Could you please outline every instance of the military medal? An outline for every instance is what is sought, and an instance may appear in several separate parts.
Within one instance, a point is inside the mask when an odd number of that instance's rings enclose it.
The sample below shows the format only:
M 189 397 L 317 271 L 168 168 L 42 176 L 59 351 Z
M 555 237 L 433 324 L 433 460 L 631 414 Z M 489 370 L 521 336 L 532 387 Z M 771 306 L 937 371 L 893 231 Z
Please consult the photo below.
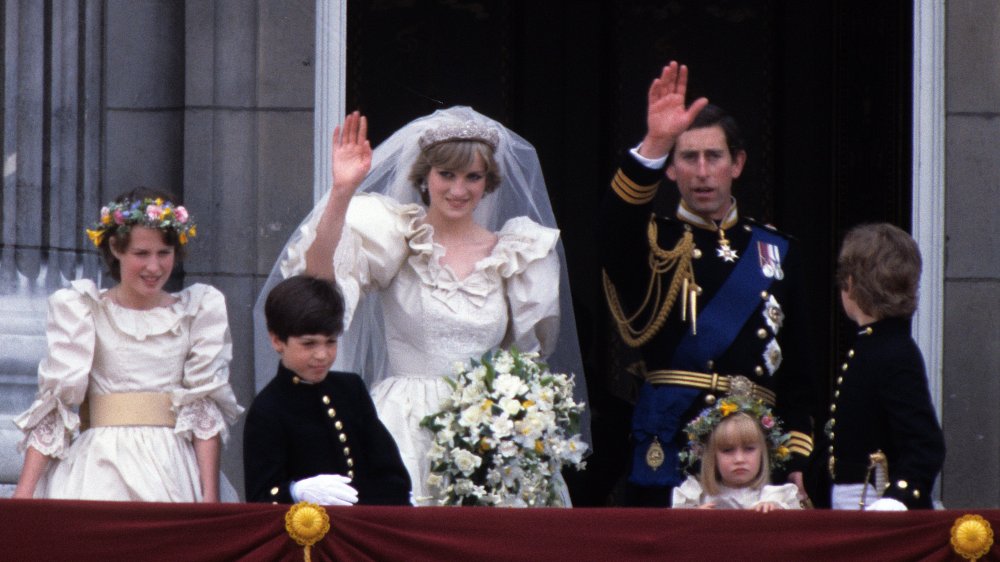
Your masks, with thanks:
M 718 230 L 720 235 L 719 246 L 717 250 L 717 255 L 725 261 L 728 262 L 734 262 L 738 257 L 737 252 L 730 247 L 729 241 L 725 236 L 724 230 L 720 227 Z
M 757 242 L 760 267 L 765 277 L 781 280 L 784 276 L 783 270 L 781 266 L 781 259 L 779 250 L 776 245 L 761 241 Z
M 653 440 L 646 452 L 645 461 L 648 466 L 655 471 L 661 466 L 663 465 L 665 458 L 665 454 L 663 449 L 658 440 L 658 436 L 654 436 Z

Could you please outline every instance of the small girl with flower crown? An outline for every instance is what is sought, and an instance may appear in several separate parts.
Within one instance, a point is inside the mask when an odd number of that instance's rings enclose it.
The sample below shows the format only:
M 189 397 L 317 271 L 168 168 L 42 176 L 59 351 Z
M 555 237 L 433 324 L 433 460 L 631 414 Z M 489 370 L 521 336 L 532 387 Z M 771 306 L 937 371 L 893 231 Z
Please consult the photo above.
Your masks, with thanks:
M 788 450 L 783 444 L 789 437 L 781 431 L 780 423 L 763 402 L 740 396 L 732 396 L 719 400 L 714 407 L 706 409 L 685 428 L 690 440 L 688 447 L 678 455 L 682 463 L 690 467 L 700 460 L 700 476 L 692 476 L 673 490 L 673 508 L 707 508 L 750 509 L 764 513 L 779 509 L 799 509 L 800 505 L 795 484 L 769 485 L 771 469 L 788 457 Z

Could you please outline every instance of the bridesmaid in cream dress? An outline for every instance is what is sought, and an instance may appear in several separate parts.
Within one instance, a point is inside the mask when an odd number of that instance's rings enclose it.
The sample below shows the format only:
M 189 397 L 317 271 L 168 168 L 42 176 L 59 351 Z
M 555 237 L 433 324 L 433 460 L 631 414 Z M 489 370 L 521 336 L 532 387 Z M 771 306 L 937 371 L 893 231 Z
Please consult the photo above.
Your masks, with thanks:
M 50 296 L 47 329 L 49 351 L 38 367 L 39 389 L 35 402 L 14 421 L 24 432 L 25 463 L 13 497 L 176 502 L 220 501 L 219 457 L 222 438 L 241 411 L 228 381 L 231 346 L 225 302 L 219 290 L 199 283 L 172 295 L 162 290 L 185 243 L 196 231 L 184 207 L 174 205 L 166 194 L 137 189 L 102 208 L 102 220 L 88 233 L 101 252 L 118 286 L 102 291 L 90 280 L 78 280 Z
M 376 371 L 367 375 L 378 414 L 396 440 L 413 484 L 415 504 L 432 504 L 427 484 L 431 433 L 418 425 L 424 416 L 438 411 L 441 402 L 451 391 L 444 377 L 453 374 L 454 365 L 493 349 L 514 346 L 523 351 L 539 351 L 545 358 L 558 346 L 576 361 L 579 400 L 586 396 L 573 323 L 566 338 L 560 340 L 560 286 L 559 231 L 524 216 L 508 217 L 496 232 L 484 226 L 496 221 L 496 198 L 519 196 L 509 182 L 536 183 L 535 194 L 548 203 L 534 151 L 527 143 L 498 124 L 467 108 L 457 107 L 418 120 L 394 135 L 375 152 L 398 148 L 398 153 L 370 172 L 372 157 L 365 118 L 355 111 L 334 134 L 332 190 L 289 242 L 280 264 L 282 278 L 302 272 L 337 281 L 348 303 L 344 321 L 349 330 L 339 349 L 355 354 L 354 364 L 337 362 L 346 370 Z M 383 182 L 386 195 L 366 193 L 362 183 Z M 520 162 L 508 157 L 512 149 L 503 143 L 521 143 Z M 373 310 L 363 311 L 366 295 L 378 298 Z M 367 323 L 377 335 L 357 337 Z

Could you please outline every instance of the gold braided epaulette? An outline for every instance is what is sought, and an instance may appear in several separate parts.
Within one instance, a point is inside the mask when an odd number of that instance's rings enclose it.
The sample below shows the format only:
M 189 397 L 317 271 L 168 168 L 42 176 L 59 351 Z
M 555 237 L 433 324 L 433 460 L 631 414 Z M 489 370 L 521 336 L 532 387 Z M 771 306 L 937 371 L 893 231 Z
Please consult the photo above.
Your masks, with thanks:
M 634 314 L 628 315 L 624 312 L 615 287 L 606 272 L 602 270 L 603 283 L 606 299 L 619 332 L 625 343 L 631 347 L 638 347 L 646 343 L 656 335 L 663 326 L 676 301 L 679 294 L 688 287 L 696 287 L 692 264 L 694 245 L 692 232 L 686 231 L 672 250 L 665 250 L 658 245 L 658 229 L 654 215 L 652 215 L 647 230 L 647 237 L 650 250 L 649 256 L 650 278 L 644 299 Z M 638 329 L 632 324 L 645 315 L 648 319 L 645 324 Z M 673 272 L 668 286 L 664 292 L 663 276 Z

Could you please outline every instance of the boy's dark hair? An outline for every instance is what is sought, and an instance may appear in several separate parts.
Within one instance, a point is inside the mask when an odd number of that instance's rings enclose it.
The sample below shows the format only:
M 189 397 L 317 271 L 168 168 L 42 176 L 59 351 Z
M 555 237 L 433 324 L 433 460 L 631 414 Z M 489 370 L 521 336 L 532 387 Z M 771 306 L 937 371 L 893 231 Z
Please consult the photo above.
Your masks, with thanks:
M 837 281 L 840 288 L 846 291 L 850 280 L 850 296 L 864 313 L 879 319 L 893 317 L 910 318 L 917 308 L 917 294 L 921 269 L 921 257 L 917 244 L 909 234 L 897 227 L 887 223 L 860 225 L 851 229 L 844 238 L 837 265 Z
M 344 301 L 335 283 L 310 276 L 301 275 L 289 278 L 277 284 L 268 294 L 264 308 L 268 331 L 276 335 L 282 342 L 293 336 L 319 334 L 339 336 L 343 330 Z

